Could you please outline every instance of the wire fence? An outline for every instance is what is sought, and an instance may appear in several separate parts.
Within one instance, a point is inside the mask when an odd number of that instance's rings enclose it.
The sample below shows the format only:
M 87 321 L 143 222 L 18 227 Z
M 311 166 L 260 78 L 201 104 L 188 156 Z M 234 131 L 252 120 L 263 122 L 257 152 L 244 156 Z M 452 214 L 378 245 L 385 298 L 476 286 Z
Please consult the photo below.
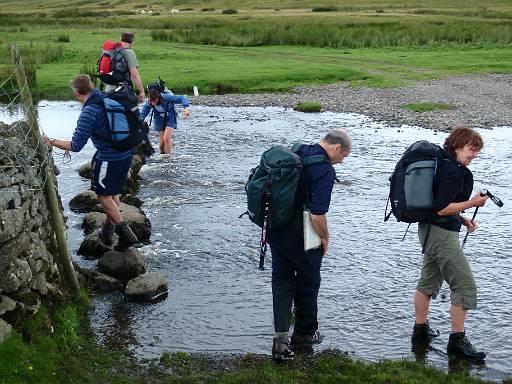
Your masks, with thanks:
M 38 153 L 39 143 L 42 139 L 41 135 L 34 136 L 32 132 L 36 130 L 38 131 L 38 127 L 33 126 L 34 122 L 38 122 L 35 110 L 27 110 L 22 102 L 22 91 L 24 87 L 28 87 L 27 81 L 19 87 L 13 67 L 13 73 L 9 75 L 0 85 L 0 98 L 3 102 L 1 107 L 0 118 L 0 122 L 4 123 L 1 128 L 2 130 L 2 137 L 9 138 L 12 143 L 19 142 L 27 150 L 19 153 L 12 153 L 15 157 L 13 161 L 6 164 L 0 164 L 0 170 L 5 174 L 13 173 L 16 168 L 18 173 L 31 168 L 35 173 L 36 179 L 41 180 L 41 185 L 36 189 L 43 191 L 47 181 L 47 174 L 45 170 L 50 163 L 50 155 L 48 152 Z M 4 188 L 0 193 L 6 193 Z M 13 120 L 11 124 L 8 123 Z
M 75 297 L 80 294 L 79 287 L 67 246 L 65 225 L 62 217 L 55 180 L 53 157 L 48 147 L 44 142 L 44 133 L 39 130 L 37 110 L 33 103 L 28 79 L 26 75 L 21 56 L 16 46 L 12 46 L 11 50 L 13 59 L 12 73 L 7 73 L 0 83 L 0 135 L 1 141 L 0 150 L 4 151 L 4 160 L 0 162 L 0 185 L 5 187 L 0 189 L 0 201 L 9 202 L 20 190 L 16 178 L 22 178 L 19 183 L 27 179 L 31 180 L 29 187 L 23 190 L 39 191 L 46 195 L 51 216 L 51 221 L 57 244 L 60 261 L 65 273 L 68 284 Z

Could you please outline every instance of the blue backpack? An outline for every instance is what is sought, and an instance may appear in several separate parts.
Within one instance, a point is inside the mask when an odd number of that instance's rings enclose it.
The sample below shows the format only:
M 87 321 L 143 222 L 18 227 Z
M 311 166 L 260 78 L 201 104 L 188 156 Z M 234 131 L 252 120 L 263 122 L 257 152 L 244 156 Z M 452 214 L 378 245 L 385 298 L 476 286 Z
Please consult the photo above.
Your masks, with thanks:
M 127 89 L 123 89 L 106 93 L 100 97 L 93 99 L 91 103 L 100 105 L 105 109 L 107 117 L 107 124 L 110 132 L 108 137 L 105 138 L 113 149 L 119 151 L 124 151 L 132 149 L 139 145 L 143 140 L 143 124 L 139 117 L 138 100 L 137 96 Z

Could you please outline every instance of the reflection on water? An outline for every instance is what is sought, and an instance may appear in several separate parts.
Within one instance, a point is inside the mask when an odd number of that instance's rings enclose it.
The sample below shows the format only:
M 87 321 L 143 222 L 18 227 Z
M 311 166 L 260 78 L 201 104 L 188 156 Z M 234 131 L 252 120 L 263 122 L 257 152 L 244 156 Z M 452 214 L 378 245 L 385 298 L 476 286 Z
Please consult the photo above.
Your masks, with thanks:
M 116 339 L 128 345 L 137 356 L 154 357 L 165 351 L 206 351 L 236 353 L 270 353 L 272 330 L 271 270 L 258 271 L 258 228 L 247 219 L 237 218 L 245 209 L 244 184 L 251 168 L 258 164 L 260 153 L 274 143 L 315 142 L 332 127 L 345 127 L 354 141 L 353 152 L 336 171 L 341 182 L 335 185 L 328 217 L 331 236 L 330 250 L 322 266 L 322 283 L 319 300 L 319 322 L 325 338 L 319 348 L 338 348 L 368 360 L 416 358 L 409 341 L 413 323 L 413 294 L 420 270 L 421 249 L 413 226 L 402 242 L 406 224 L 393 222 L 383 223 L 389 176 L 402 151 L 412 142 L 421 139 L 442 143 L 446 134 L 412 127 L 392 128 L 377 124 L 359 115 L 327 113 L 308 115 L 278 108 L 218 108 L 194 107 L 192 119 L 183 122 L 176 134 L 174 152 L 170 158 L 153 157 L 143 169 L 140 196 L 144 201 L 143 208 L 152 222 L 153 232 L 150 244 L 142 248 L 148 270 L 164 273 L 170 288 L 168 300 L 150 305 L 136 305 L 123 302 L 118 294 L 97 297 L 92 315 L 93 326 L 105 342 Z M 503 209 L 489 203 L 478 211 L 479 230 L 468 238 L 465 250 L 473 269 L 479 289 L 479 309 L 469 313 L 467 324 L 468 336 L 474 345 L 489 353 L 485 366 L 462 366 L 489 378 L 498 378 L 512 371 L 512 336 L 512 296 L 510 252 L 512 216 L 510 210 L 512 153 L 512 136 L 507 128 L 481 131 L 487 146 L 471 167 L 475 177 L 475 189 L 487 188 L 505 202 Z M 430 322 L 442 333 L 421 358 L 446 370 L 460 367 L 460 363 L 449 361 L 445 353 L 450 328 L 449 313 L 449 290 L 444 286 L 439 298 L 432 303 Z M 76 104 L 47 103 L 39 109 L 42 127 L 54 137 L 69 137 L 79 110 Z M 90 146 L 67 165 L 61 164 L 60 191 L 65 203 L 78 191 L 88 188 L 88 182 L 81 180 L 74 170 L 92 155 Z M 75 252 L 82 237 L 79 226 L 83 216 L 70 213 L 70 249 Z M 94 261 L 79 260 L 84 265 L 93 267 Z

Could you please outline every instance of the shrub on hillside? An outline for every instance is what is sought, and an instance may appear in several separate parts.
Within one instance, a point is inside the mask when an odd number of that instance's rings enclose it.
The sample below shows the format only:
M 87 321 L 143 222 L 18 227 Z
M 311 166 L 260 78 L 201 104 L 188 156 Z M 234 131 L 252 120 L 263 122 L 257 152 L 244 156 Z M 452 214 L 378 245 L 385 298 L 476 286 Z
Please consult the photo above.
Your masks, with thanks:
M 69 35 L 65 34 L 59 34 L 61 35 L 57 35 L 56 40 L 58 42 L 70 42 L 70 38 Z
M 337 7 L 333 6 L 318 6 L 320 7 L 316 7 L 312 8 L 312 12 L 335 12 L 339 9 Z
M 321 110 L 321 104 L 317 102 L 307 101 L 300 101 L 294 108 L 294 110 L 307 113 L 320 112 Z
M 237 10 L 233 9 L 226 9 L 222 11 L 222 14 L 227 14 L 225 15 L 233 14 L 237 14 L 238 12 Z

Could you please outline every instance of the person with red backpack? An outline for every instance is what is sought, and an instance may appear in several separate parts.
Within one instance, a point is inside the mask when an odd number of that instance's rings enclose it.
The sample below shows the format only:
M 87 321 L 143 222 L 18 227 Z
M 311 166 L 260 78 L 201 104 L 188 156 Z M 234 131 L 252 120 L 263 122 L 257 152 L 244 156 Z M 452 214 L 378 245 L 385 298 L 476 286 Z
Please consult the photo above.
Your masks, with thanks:
M 139 74 L 137 69 L 139 65 L 135 54 L 132 49 L 135 37 L 133 33 L 124 31 L 121 35 L 121 42 L 117 43 L 107 40 L 103 45 L 104 52 L 98 63 L 98 76 L 105 85 L 105 92 L 111 91 L 122 85 L 126 86 L 133 90 L 133 84 L 137 88 L 139 101 L 142 102 L 145 98 L 145 91 Z

